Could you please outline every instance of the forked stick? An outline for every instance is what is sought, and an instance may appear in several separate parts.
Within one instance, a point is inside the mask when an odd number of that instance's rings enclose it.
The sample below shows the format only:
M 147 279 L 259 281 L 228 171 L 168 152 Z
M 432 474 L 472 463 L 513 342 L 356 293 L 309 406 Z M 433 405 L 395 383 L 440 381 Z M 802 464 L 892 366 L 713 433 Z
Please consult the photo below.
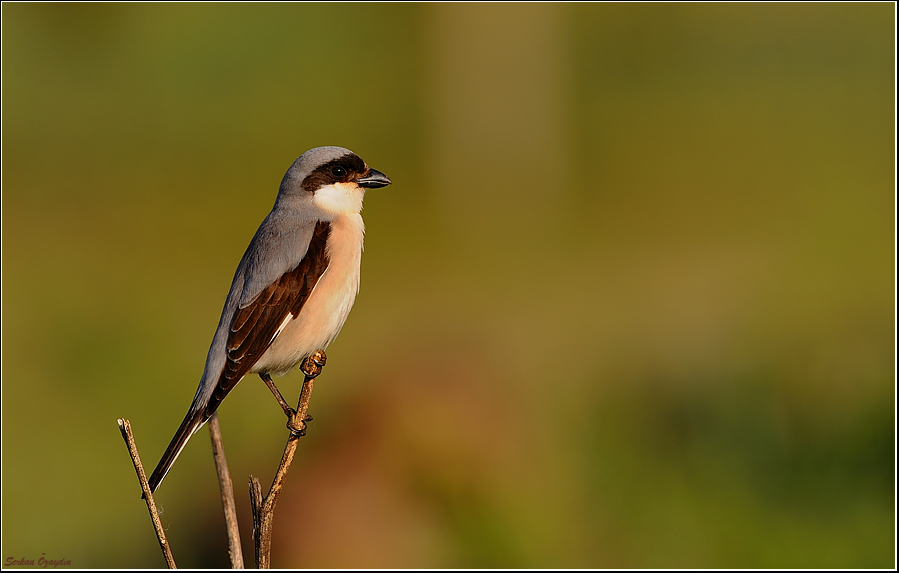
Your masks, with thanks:
M 312 420 L 307 413 L 315 379 L 321 372 L 326 360 L 325 352 L 320 350 L 302 362 L 301 369 L 305 376 L 295 416 L 288 423 L 288 427 L 291 431 L 279 466 L 268 495 L 263 498 L 261 486 L 257 478 L 250 476 L 249 485 L 254 527 L 254 540 L 257 569 L 270 569 L 270 559 L 274 508 L 293 459 L 298 443 L 299 438 L 305 435 L 305 422 Z M 298 420 L 302 425 L 299 429 L 292 427 Z

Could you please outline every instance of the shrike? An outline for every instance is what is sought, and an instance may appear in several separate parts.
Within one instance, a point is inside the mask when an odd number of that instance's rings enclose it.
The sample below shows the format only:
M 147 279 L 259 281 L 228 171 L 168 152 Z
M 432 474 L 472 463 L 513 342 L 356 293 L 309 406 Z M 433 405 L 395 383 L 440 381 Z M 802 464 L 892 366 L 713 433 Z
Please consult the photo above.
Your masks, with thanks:
M 340 331 L 350 311 L 359 288 L 364 225 L 360 214 L 366 189 L 381 188 L 392 183 L 386 175 L 369 167 L 352 151 L 339 147 L 320 147 L 309 150 L 294 161 L 282 180 L 274 206 L 257 230 L 237 268 L 206 360 L 204 372 L 188 412 L 149 480 L 150 491 L 155 491 L 192 435 L 212 416 L 225 397 L 245 375 L 258 372 L 290 416 L 289 409 L 272 382 L 270 374 L 284 374 L 318 350 L 324 350 Z

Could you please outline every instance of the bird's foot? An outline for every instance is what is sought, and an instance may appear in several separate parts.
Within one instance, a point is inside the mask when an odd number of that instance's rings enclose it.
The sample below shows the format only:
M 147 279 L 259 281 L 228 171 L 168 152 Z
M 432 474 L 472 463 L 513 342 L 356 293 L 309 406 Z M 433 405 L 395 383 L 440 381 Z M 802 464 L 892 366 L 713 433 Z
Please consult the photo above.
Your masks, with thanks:
M 303 420 L 299 420 L 298 412 L 294 411 L 286 425 L 288 429 L 294 436 L 301 437 L 305 436 L 307 428 L 306 423 L 314 419 L 310 416 L 306 416 Z
M 321 372 L 326 363 L 327 357 L 324 350 L 318 350 L 302 361 L 300 369 L 307 378 L 312 379 L 316 378 Z

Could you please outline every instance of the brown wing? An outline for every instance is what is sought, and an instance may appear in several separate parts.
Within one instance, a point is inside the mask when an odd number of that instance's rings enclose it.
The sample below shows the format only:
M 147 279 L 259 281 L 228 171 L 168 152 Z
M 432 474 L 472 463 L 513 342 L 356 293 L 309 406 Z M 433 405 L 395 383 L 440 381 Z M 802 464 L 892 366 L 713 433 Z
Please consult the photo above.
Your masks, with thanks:
M 230 326 L 227 343 L 227 356 L 225 366 L 205 411 L 207 417 L 211 416 L 225 397 L 252 367 L 270 346 L 278 329 L 289 314 L 297 316 L 319 279 L 326 269 L 329 261 L 325 251 L 330 225 L 326 222 L 318 222 L 306 254 L 297 267 L 286 273 L 262 291 L 250 305 L 236 311 Z

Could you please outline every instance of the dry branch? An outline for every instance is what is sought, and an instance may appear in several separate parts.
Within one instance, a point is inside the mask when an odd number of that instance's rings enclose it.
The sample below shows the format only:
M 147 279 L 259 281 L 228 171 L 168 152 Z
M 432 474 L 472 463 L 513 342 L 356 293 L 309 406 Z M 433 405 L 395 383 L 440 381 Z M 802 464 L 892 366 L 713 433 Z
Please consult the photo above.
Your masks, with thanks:
M 130 423 L 127 419 L 118 419 L 118 425 L 129 450 L 143 493 L 157 537 L 159 543 L 169 569 L 175 569 L 177 568 L 174 560 L 162 526 L 152 493 L 149 487 L 147 478 L 140 460 Z
M 220 427 L 216 412 L 208 422 L 214 458 L 221 492 L 223 509 L 228 535 L 229 553 L 232 569 L 244 569 L 244 562 L 242 554 L 241 543 L 237 519 L 237 515 L 232 482 L 228 468 L 223 446 Z

